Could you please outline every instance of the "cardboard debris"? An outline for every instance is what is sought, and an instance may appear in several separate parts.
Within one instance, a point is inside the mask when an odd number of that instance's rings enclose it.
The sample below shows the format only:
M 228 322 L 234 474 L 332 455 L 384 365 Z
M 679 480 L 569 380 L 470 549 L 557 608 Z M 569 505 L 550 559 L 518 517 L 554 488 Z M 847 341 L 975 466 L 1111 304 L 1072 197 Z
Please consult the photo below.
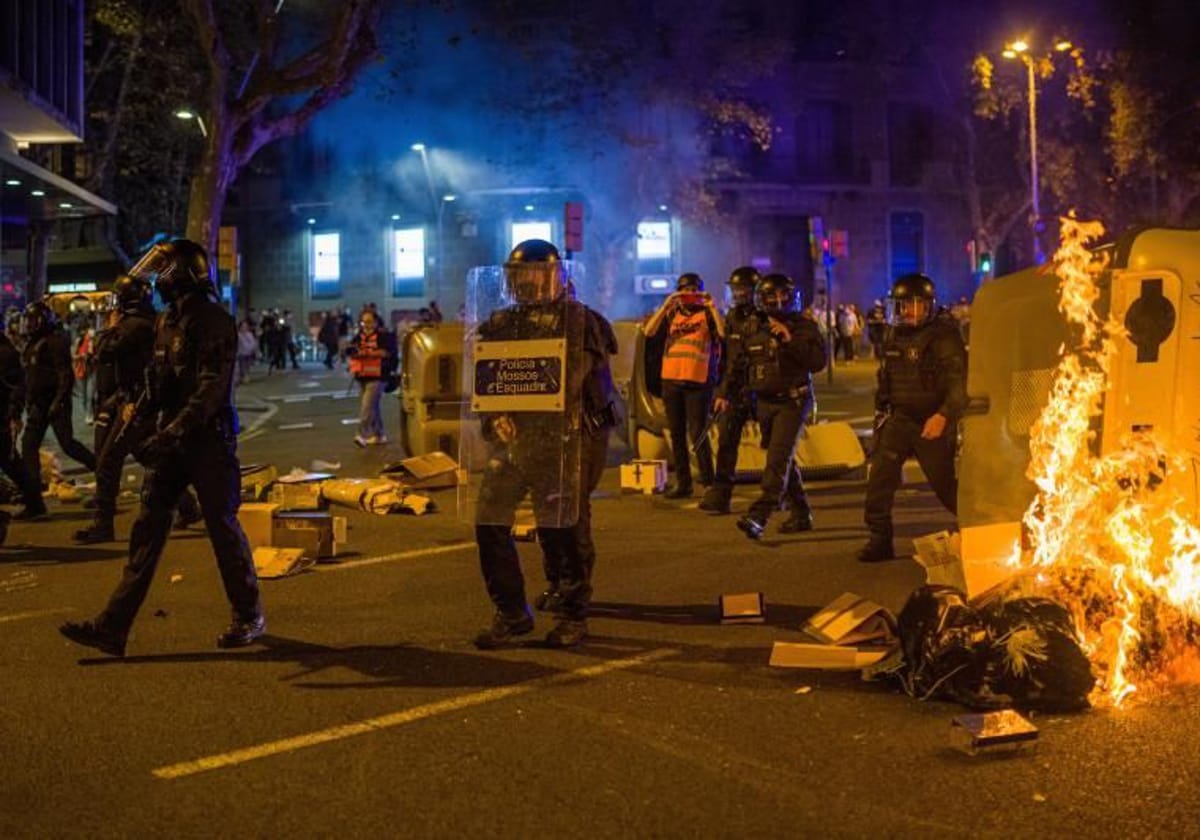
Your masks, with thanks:
M 1036 745 L 1039 734 L 1037 727 L 1013 709 L 993 712 L 961 715 L 952 719 L 951 739 L 958 748 L 972 755 L 984 751 L 1019 750 Z
M 725 624 L 759 624 L 765 622 L 765 611 L 766 603 L 764 594 L 760 592 L 732 594 L 721 595 L 718 600 L 720 623 Z
M 961 529 L 961 552 L 963 571 L 968 599 L 974 599 L 1013 577 L 1020 570 L 1009 563 L 1020 549 L 1022 542 L 1021 522 L 1003 522 L 987 525 L 967 527 Z
M 806 633 L 816 639 L 829 645 L 854 645 L 869 642 L 889 644 L 896 639 L 896 619 L 883 607 L 853 593 L 846 592 L 809 619 L 802 629 Z
M 300 484 L 318 482 L 322 482 L 334 478 L 334 474 L 330 472 L 319 472 L 315 471 L 309 472 L 295 466 L 288 474 L 281 476 L 277 479 L 278 483 L 287 484 Z
M 314 564 L 316 559 L 305 557 L 302 549 L 294 548 L 268 547 L 260 547 L 253 550 L 253 559 L 259 579 L 278 578 L 296 574 Z
M 620 481 L 622 490 L 630 490 L 639 491 L 647 495 L 660 492 L 667 486 L 667 464 L 666 460 L 648 459 L 635 459 L 629 463 L 620 465 Z
M 241 492 L 242 498 L 257 501 L 263 498 L 267 488 L 278 478 L 277 468 L 273 465 L 251 464 L 253 465 L 243 465 L 241 469 Z
M 275 514 L 280 510 L 280 505 L 273 503 L 242 503 L 238 512 L 238 519 L 246 536 L 251 548 L 264 547 L 272 545 L 272 521 Z
M 440 450 L 412 457 L 384 467 L 382 474 L 406 487 L 416 489 L 442 489 L 458 486 L 466 483 L 466 472 L 460 469 L 455 459 Z
M 325 504 L 320 483 L 315 482 L 292 484 L 278 482 L 272 486 L 268 499 L 273 503 L 278 505 L 282 511 L 318 510 L 325 508 Z
M 379 515 L 385 515 L 395 512 L 405 511 L 420 515 L 429 511 L 432 506 L 428 497 L 407 492 L 405 488 L 387 479 L 374 479 L 357 478 L 353 479 L 334 479 L 321 483 L 321 495 L 331 503 L 363 510 Z
M 772 649 L 769 665 L 775 667 L 832 670 L 860 670 L 876 663 L 889 654 L 890 650 L 874 648 L 861 649 L 851 646 L 799 643 L 775 642 Z
M 513 539 L 518 541 L 537 542 L 537 527 L 536 523 L 518 523 L 513 525 L 512 530 Z
M 337 533 L 345 534 L 345 517 L 336 517 L 324 512 L 281 512 L 274 517 L 272 531 L 272 546 L 301 549 L 304 557 L 314 560 L 335 556 L 337 552 Z M 338 525 L 335 520 L 342 520 L 342 524 Z
M 967 589 L 961 557 L 961 544 L 959 532 L 942 531 L 913 539 L 914 560 L 926 569 L 926 580 L 927 584 L 949 586 L 965 593 Z

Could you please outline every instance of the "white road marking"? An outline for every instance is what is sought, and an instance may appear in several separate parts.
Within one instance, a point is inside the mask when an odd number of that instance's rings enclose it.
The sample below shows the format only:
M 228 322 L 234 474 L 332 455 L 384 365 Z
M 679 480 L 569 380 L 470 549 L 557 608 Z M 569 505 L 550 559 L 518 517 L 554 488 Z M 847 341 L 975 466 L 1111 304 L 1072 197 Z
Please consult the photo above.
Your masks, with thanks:
M 0 615 L 0 623 L 12 622 L 27 619 L 72 612 L 73 608 L 57 608 L 53 609 L 23 612 L 7 615 Z
M 364 558 L 331 564 L 319 564 L 311 568 L 314 572 L 327 572 L 372 565 L 400 560 L 404 560 L 449 553 L 475 548 L 477 543 L 470 541 L 429 548 L 417 549 L 385 555 Z
M 603 675 L 607 673 L 639 667 L 678 654 L 676 649 L 660 648 L 641 655 L 614 660 L 514 685 L 489 689 L 355 722 L 180 763 L 154 769 L 151 774 L 160 779 L 175 779 L 352 737 L 367 734 L 519 695 L 527 694 L 541 688 Z
M 343 418 L 340 422 L 342 426 L 355 425 L 360 422 L 360 418 L 356 417 L 351 418 Z
M 310 392 L 299 397 L 303 399 L 308 399 L 322 397 L 331 397 L 336 398 L 341 394 L 345 393 L 345 388 L 340 391 L 324 391 Z M 266 395 L 263 399 L 274 401 L 282 401 L 286 402 L 293 399 L 296 399 L 298 395 L 290 394 L 275 394 L 271 395 Z
M 253 439 L 261 434 L 263 425 L 271 419 L 278 412 L 279 407 L 272 403 L 264 403 L 265 409 L 254 420 L 249 426 L 244 428 L 239 435 L 239 442 L 244 442 Z
M 301 395 L 297 396 L 289 396 L 284 398 L 283 401 L 285 404 L 300 403 L 304 403 L 308 402 L 313 398 L 309 395 Z
M 314 428 L 314 422 L 300 422 L 302 423 L 283 424 L 278 426 L 277 429 L 281 431 L 286 430 L 293 430 L 310 429 Z

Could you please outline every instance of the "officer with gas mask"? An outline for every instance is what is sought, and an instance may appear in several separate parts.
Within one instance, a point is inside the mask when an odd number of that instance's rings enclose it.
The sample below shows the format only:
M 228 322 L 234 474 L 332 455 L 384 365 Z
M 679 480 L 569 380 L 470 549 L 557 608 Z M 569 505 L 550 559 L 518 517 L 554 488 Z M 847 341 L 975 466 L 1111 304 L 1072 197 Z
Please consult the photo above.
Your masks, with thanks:
M 549 242 L 529 239 L 514 247 L 499 276 L 470 281 L 466 357 L 472 360 L 474 378 L 470 408 L 477 419 L 486 451 L 475 509 L 475 531 L 484 583 L 495 610 L 491 625 L 473 639 L 479 649 L 499 648 L 535 629 L 512 531 L 517 507 L 528 496 L 546 556 L 556 558 L 556 626 L 547 634 L 546 643 L 557 648 L 578 645 L 587 634 L 586 616 L 591 593 L 590 568 L 574 528 L 579 518 L 582 489 L 581 470 L 583 383 L 590 367 L 584 348 L 589 319 L 585 308 L 567 294 L 567 279 L 558 250 Z
M 782 534 L 812 530 L 812 514 L 795 460 L 795 449 L 814 403 L 812 374 L 824 369 L 827 362 L 824 342 L 814 321 L 802 315 L 795 283 L 785 274 L 773 273 L 762 277 L 756 287 L 756 300 L 763 314 L 758 329 L 745 339 L 747 386 L 754 396 L 766 457 L 761 483 L 761 493 L 736 525 L 751 539 L 760 540 L 771 515 L 786 499 L 790 516 L 780 528 Z
M 966 354 L 958 326 L 950 314 L 937 312 L 934 282 L 928 277 L 917 272 L 899 277 L 892 286 L 890 327 L 886 331 L 875 399 L 876 424 L 869 466 L 864 519 L 871 536 L 857 557 L 862 562 L 877 562 L 893 558 L 892 508 L 905 460 L 914 454 L 939 500 L 952 513 L 956 512 L 957 483 L 954 465 L 958 420 L 967 404 L 965 385 Z
M 130 271 L 131 276 L 153 279 L 156 291 L 168 308 L 157 319 L 147 401 L 140 410 L 152 417 L 154 432 L 142 444 L 137 458 L 149 466 L 143 485 L 141 509 L 130 536 L 130 556 L 121 580 L 104 610 L 94 620 L 64 623 L 59 630 L 72 641 L 123 657 L 128 633 L 151 584 L 171 526 L 172 514 L 183 490 L 191 484 L 196 491 L 232 614 L 232 623 L 216 640 L 220 648 L 250 645 L 266 631 L 251 549 L 236 516 L 240 501 L 240 469 L 236 453 L 237 417 L 232 398 L 237 339 L 234 319 L 216 302 L 215 270 L 204 248 L 184 238 L 155 245 Z M 143 422 L 136 416 L 129 422 Z
M 150 281 L 143 277 L 120 275 L 114 282 L 115 323 L 99 333 L 96 344 L 96 398 L 98 407 L 94 427 L 94 450 L 97 458 L 96 475 L 95 516 L 92 525 L 76 532 L 73 539 L 78 543 L 87 544 L 115 541 L 114 520 L 122 470 L 127 455 L 138 450 L 143 440 L 155 431 L 150 411 L 138 411 L 148 396 L 146 374 L 152 364 L 155 333 L 155 313 L 152 302 L 153 291 Z M 199 507 L 189 488 L 180 495 L 178 528 L 201 519 Z
M 22 458 L 37 487 L 42 487 L 39 450 L 48 428 L 52 428 L 63 453 L 93 471 L 96 463 L 92 452 L 74 437 L 72 421 L 74 377 L 70 341 L 53 310 L 43 301 L 34 301 L 26 307 L 24 315 L 25 348 L 22 355 L 26 387 L 26 418 L 21 443 Z
M 699 509 L 713 513 L 730 513 L 731 503 L 740 440 L 744 426 L 755 414 L 753 395 L 746 384 L 747 362 L 745 343 L 747 338 L 758 331 L 762 316 L 755 302 L 755 288 L 761 276 L 753 266 L 742 266 L 733 270 L 726 285 L 730 305 L 724 317 L 725 348 L 722 355 L 723 365 L 721 378 L 716 390 L 713 411 L 719 418 L 719 439 L 713 483 L 701 501 Z

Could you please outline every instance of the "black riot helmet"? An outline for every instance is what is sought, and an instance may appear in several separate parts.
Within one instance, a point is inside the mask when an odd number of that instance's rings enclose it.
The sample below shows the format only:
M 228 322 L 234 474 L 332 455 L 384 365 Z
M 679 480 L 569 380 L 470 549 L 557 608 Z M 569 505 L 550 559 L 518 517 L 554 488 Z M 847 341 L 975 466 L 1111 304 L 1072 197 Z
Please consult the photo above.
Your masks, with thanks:
M 927 275 L 920 273 L 910 273 L 897 278 L 893 283 L 890 296 L 890 305 L 889 322 L 895 326 L 904 326 L 913 327 L 923 325 L 932 317 L 936 309 L 935 283 Z
M 117 277 L 113 285 L 113 293 L 116 308 L 122 312 L 146 311 L 152 309 L 152 302 L 153 290 L 151 284 L 144 277 L 122 274 Z
M 154 284 L 154 288 L 165 303 L 170 304 L 182 297 L 195 292 L 215 295 L 217 291 L 215 269 L 204 247 L 190 240 L 178 238 L 154 245 L 129 271 L 130 276 L 141 278 Z
M 795 311 L 799 305 L 797 290 L 795 283 L 789 276 L 781 273 L 772 273 L 761 277 L 755 288 L 755 296 L 757 305 L 769 314 Z
M 694 272 L 686 272 L 678 277 L 676 284 L 676 292 L 704 292 L 704 284 L 700 275 Z
M 50 332 L 58 326 L 59 320 L 57 315 L 51 307 L 43 301 L 39 300 L 29 303 L 25 308 L 23 315 L 22 331 L 27 339 L 35 339 Z
M 566 277 L 559 251 L 552 243 L 537 238 L 521 242 L 513 249 L 504 265 L 505 288 L 511 301 L 517 303 L 547 303 L 562 299 L 566 289 Z
M 761 276 L 755 267 L 747 265 L 736 268 L 731 272 L 726 288 L 729 304 L 736 307 L 753 305 L 755 287 Z

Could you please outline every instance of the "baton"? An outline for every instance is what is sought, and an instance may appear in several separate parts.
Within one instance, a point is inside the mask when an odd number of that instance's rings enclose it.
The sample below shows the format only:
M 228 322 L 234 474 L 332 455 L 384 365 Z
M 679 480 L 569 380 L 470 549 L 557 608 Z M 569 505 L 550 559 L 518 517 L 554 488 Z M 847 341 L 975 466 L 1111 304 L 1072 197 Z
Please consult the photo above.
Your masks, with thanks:
M 720 418 L 722 413 L 713 413 L 710 419 L 693 445 L 691 446 L 690 451 L 694 455 L 701 445 L 708 440 L 709 434 Z

